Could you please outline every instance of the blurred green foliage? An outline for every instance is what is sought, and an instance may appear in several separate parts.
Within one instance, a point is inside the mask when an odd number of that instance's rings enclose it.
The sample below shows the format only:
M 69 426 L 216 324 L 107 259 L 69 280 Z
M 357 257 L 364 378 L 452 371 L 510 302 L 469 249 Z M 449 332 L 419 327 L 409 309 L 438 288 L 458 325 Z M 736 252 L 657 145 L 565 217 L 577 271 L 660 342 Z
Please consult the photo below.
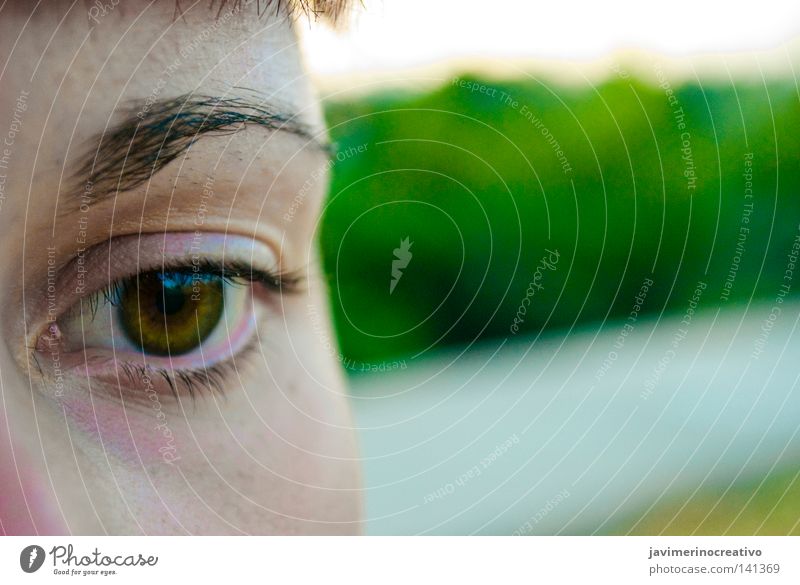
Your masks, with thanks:
M 611 534 L 656 535 L 761 535 L 800 535 L 800 484 L 797 480 L 797 471 L 793 468 L 775 471 L 762 479 L 741 481 L 730 486 L 721 493 L 718 489 L 701 489 L 691 494 L 682 494 L 656 506 L 652 511 L 641 517 L 635 516 L 615 527 Z
M 498 82 L 463 76 L 424 95 L 386 93 L 326 104 L 328 121 L 339 151 L 321 230 L 322 259 L 330 282 L 335 321 L 344 359 L 371 363 L 412 358 L 439 344 L 464 343 L 487 336 L 507 336 L 542 258 L 550 249 L 560 254 L 556 269 L 543 272 L 519 328 L 528 333 L 627 316 L 644 279 L 654 279 L 642 311 L 684 310 L 699 280 L 708 283 L 702 306 L 747 302 L 754 297 L 775 298 L 800 221 L 800 104 L 795 82 L 777 80 L 711 84 L 687 83 L 674 88 L 672 103 L 664 85 L 616 76 L 597 86 L 557 86 L 538 79 Z M 390 294 L 393 251 L 408 236 L 413 256 Z M 746 158 L 752 152 L 752 198 L 746 197 Z M 733 264 L 738 265 L 727 302 L 720 299 Z

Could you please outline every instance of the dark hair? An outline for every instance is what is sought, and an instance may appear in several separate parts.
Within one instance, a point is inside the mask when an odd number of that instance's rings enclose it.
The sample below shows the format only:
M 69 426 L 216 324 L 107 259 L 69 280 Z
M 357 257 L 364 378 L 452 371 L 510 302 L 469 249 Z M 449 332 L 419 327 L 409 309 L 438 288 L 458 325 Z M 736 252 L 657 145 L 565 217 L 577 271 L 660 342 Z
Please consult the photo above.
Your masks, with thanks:
M 337 22 L 350 8 L 353 0 L 210 0 L 210 6 L 220 14 L 227 7 L 234 11 L 238 11 L 245 7 L 255 6 L 256 13 L 259 16 L 271 10 L 277 13 L 284 11 L 290 15 L 303 14 L 315 20 L 322 19 L 332 23 Z M 182 13 L 181 0 L 176 0 L 176 14 Z

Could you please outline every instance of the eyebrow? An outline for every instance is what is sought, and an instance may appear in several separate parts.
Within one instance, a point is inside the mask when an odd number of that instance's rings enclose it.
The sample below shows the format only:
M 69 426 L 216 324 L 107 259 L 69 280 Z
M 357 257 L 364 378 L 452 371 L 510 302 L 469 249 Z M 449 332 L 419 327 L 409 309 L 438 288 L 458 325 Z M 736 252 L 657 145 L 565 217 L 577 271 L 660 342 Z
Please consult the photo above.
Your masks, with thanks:
M 186 151 L 204 135 L 223 135 L 237 132 L 250 125 L 254 125 L 289 133 L 304 139 L 315 148 L 330 155 L 333 147 L 304 124 L 298 121 L 297 115 L 284 112 L 260 100 L 243 97 L 224 98 L 192 94 L 186 94 L 173 98 L 158 100 L 147 99 L 131 109 L 126 118 L 95 138 L 96 147 L 89 151 L 75 173 L 77 198 L 82 207 L 89 206 L 118 193 L 131 190 L 145 183 L 158 172 Z

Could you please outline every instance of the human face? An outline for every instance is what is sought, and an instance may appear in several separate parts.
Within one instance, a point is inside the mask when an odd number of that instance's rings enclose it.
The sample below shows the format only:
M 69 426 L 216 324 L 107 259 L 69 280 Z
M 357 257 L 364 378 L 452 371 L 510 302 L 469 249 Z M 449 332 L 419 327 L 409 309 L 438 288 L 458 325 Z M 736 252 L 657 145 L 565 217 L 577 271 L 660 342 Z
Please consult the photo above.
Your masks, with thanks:
M 331 346 L 327 307 L 314 244 L 328 158 L 321 112 L 302 68 L 293 23 L 273 8 L 257 17 L 255 3 L 209 10 L 208 3 L 182 3 L 179 15 L 173 2 L 127 2 L 8 4 L 0 17 L 0 102 L 4 116 L 0 125 L 0 264 L 1 390 L 0 434 L 1 517 L 7 534 L 150 534 L 357 533 L 360 528 L 360 487 L 356 448 L 342 379 Z

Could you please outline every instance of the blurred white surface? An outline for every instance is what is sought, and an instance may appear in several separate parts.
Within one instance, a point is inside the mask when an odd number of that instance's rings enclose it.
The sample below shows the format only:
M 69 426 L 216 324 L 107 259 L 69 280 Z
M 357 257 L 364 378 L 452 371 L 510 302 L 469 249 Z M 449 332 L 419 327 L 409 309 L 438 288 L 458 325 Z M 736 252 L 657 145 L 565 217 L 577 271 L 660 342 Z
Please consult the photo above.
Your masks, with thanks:
M 370 534 L 420 534 L 601 533 L 636 520 L 649 507 L 667 499 L 686 498 L 699 488 L 721 492 L 734 482 L 759 480 L 772 470 L 796 467 L 800 457 L 800 394 L 798 387 L 800 356 L 799 303 L 784 303 L 758 358 L 752 355 L 773 304 L 705 311 L 695 316 L 688 328 L 681 324 L 682 315 L 638 321 L 620 348 L 618 340 L 624 321 L 567 335 L 493 342 L 467 351 L 453 350 L 409 363 L 408 369 L 359 377 L 351 381 L 356 421 L 360 430 L 366 484 L 367 530 Z M 613 351 L 617 358 L 602 376 L 598 372 Z M 674 345 L 676 331 L 687 329 L 686 337 Z
M 301 28 L 311 70 L 320 76 L 325 76 L 404 69 L 455 59 L 597 59 L 611 52 L 632 49 L 655 52 L 669 56 L 687 56 L 710 52 L 737 52 L 770 49 L 787 42 L 800 33 L 800 4 L 790 0 L 764 0 L 759 3 L 681 0 L 664 3 L 616 0 L 594 3 L 577 0 L 561 0 L 557 2 L 530 2 L 523 0 L 442 0 L 435 2 L 420 0 L 365 0 L 343 32 L 316 26 Z

